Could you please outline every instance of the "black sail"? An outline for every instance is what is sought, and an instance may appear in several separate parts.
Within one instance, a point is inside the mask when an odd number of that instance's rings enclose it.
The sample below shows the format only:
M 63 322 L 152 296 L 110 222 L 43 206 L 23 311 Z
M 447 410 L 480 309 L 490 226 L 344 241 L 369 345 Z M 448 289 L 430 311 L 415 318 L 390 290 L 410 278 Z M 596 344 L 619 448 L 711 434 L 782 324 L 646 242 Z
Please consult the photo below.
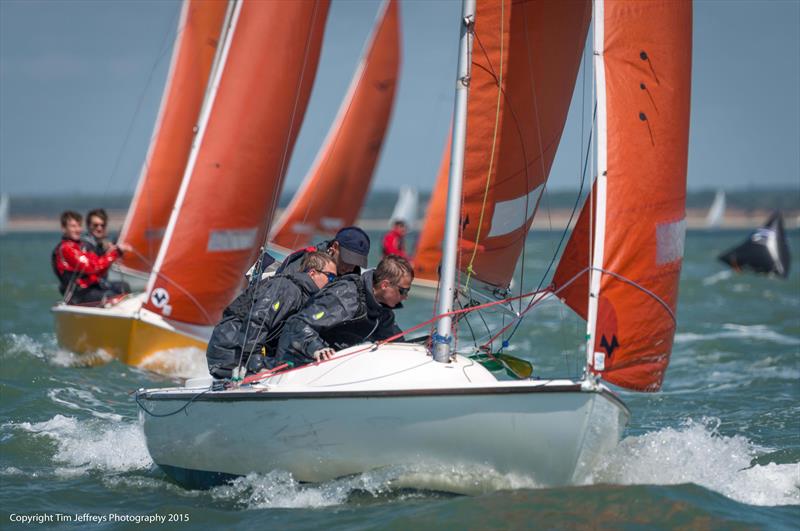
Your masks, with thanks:
M 782 213 L 775 211 L 764 225 L 751 233 L 745 242 L 721 254 L 718 258 L 737 271 L 746 270 L 766 274 L 775 274 L 784 278 L 788 277 L 790 262 L 790 255 L 785 235 Z

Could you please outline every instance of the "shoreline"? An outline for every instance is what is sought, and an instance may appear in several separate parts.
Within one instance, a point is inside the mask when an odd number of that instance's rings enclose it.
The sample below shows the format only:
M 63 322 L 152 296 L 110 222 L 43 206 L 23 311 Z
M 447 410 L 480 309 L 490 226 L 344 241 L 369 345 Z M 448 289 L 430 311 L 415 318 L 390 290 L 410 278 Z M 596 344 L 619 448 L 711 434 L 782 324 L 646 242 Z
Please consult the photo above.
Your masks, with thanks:
M 60 226 L 57 216 L 51 217 L 40 216 L 16 216 L 9 218 L 5 233 L 48 232 L 60 232 Z M 726 212 L 725 218 L 719 227 L 713 229 L 754 229 L 762 225 L 771 213 L 769 210 L 756 210 L 752 211 L 732 211 Z M 546 212 L 541 212 L 534 221 L 531 231 L 563 230 L 568 223 L 571 211 L 564 209 L 550 210 L 549 216 Z M 706 210 L 687 209 L 686 213 L 687 229 L 711 229 L 707 227 L 705 222 Z M 355 223 L 366 231 L 383 231 L 389 229 L 389 219 L 362 218 Z M 109 217 L 109 233 L 119 233 L 125 218 L 126 212 L 119 210 L 108 211 Z M 800 212 L 792 211 L 784 214 L 785 229 L 791 229 L 800 228 Z

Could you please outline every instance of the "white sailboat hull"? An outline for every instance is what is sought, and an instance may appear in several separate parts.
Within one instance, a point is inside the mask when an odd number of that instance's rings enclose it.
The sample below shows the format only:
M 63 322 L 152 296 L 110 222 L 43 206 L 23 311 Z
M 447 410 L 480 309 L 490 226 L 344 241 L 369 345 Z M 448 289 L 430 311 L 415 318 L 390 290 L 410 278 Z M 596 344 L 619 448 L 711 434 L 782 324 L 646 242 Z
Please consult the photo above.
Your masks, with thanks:
M 290 472 L 298 481 L 317 482 L 388 467 L 405 467 L 415 471 L 438 465 L 488 468 L 500 474 L 521 474 L 545 486 L 568 485 L 580 480 L 591 469 L 597 457 L 617 444 L 629 416 L 626 407 L 604 387 L 589 386 L 570 380 L 497 381 L 481 366 L 461 357 L 448 364 L 434 363 L 421 346 L 391 345 L 369 352 L 294 371 L 270 384 L 225 391 L 194 389 L 139 391 L 138 400 L 150 412 L 160 416 L 181 409 L 191 399 L 191 403 L 177 414 L 161 417 L 140 412 L 149 451 L 155 461 L 173 478 L 188 487 L 207 487 L 234 476 L 282 470 Z M 346 371 L 351 375 L 350 382 L 338 380 Z M 359 381 L 372 366 L 373 377 Z

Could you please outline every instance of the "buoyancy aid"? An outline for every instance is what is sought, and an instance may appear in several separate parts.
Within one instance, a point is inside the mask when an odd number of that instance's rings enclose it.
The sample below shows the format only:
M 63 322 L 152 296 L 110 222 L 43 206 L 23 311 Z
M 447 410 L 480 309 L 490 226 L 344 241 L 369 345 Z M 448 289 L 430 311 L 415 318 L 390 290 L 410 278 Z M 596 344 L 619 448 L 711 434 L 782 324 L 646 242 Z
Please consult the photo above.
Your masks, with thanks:
M 119 256 L 118 251 L 115 249 L 100 257 L 93 253 L 83 249 L 80 241 L 75 241 L 63 236 L 51 253 L 51 265 L 55 274 L 59 280 L 59 290 L 61 294 L 65 294 L 71 283 L 80 289 L 84 289 L 99 283 L 103 276 L 111 265 Z

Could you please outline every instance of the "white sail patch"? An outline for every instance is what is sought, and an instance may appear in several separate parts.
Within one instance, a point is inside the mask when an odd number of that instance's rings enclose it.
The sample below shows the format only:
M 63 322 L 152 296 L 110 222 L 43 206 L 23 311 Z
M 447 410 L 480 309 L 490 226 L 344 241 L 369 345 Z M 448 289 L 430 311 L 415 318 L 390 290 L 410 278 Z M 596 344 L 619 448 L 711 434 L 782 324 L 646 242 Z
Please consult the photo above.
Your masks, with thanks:
M 312 234 L 315 232 L 315 228 L 313 225 L 305 223 L 294 223 L 291 228 L 292 231 L 297 234 Z
M 502 236 L 520 228 L 532 217 L 536 199 L 536 195 L 541 185 L 532 190 L 526 195 L 509 200 L 496 203 L 491 223 L 491 230 L 487 237 Z
M 684 218 L 675 222 L 659 224 L 656 229 L 657 243 L 657 252 L 656 261 L 657 265 L 663 265 L 683 258 L 686 227 L 686 220 Z
M 247 250 L 253 248 L 257 233 L 257 228 L 251 228 L 249 229 L 238 229 L 216 230 L 210 231 L 207 247 L 207 252 L 217 252 Z
M 344 221 L 340 218 L 322 217 L 320 223 L 323 229 L 330 231 L 337 230 L 342 227 Z

